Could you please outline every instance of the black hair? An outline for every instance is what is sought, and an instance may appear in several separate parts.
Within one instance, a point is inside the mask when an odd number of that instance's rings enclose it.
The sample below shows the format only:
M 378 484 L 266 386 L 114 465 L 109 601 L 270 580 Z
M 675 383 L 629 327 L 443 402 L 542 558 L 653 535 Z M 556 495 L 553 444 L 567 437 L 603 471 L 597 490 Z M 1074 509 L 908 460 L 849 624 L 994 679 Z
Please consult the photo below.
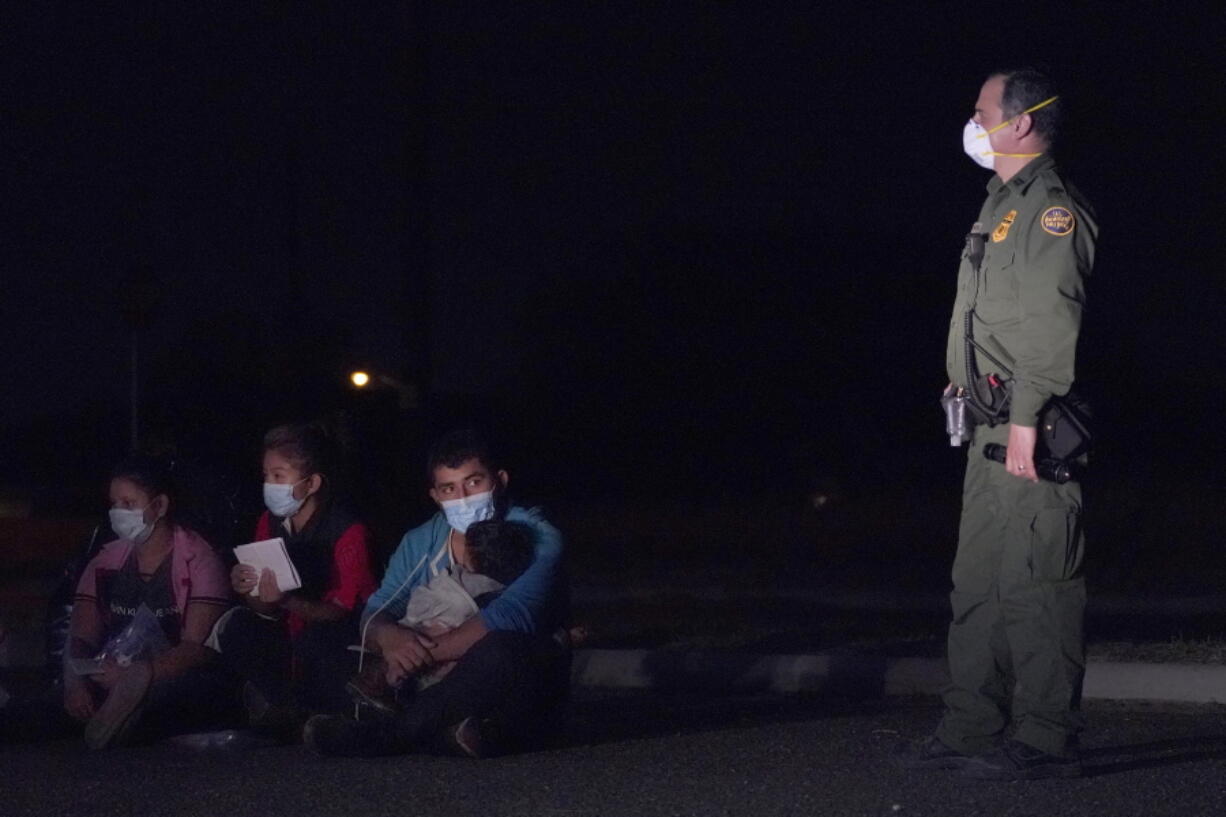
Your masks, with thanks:
M 1060 94 L 1054 82 L 1044 71 L 1030 67 L 993 72 L 992 76 L 1000 76 L 1004 81 L 1001 106 L 1005 120 L 1014 119 L 1028 109 Z M 1063 109 L 1060 98 L 1030 113 L 1034 131 L 1042 137 L 1049 146 L 1054 145 L 1063 125 Z
M 293 464 L 305 478 L 318 473 L 325 478 L 320 494 L 330 493 L 330 483 L 336 479 L 339 462 L 338 446 L 332 435 L 319 423 L 291 423 L 277 426 L 268 431 L 263 438 L 263 452 L 275 451 Z
M 531 564 L 534 558 L 531 529 L 520 523 L 492 520 L 486 520 L 470 525 L 465 534 L 468 553 L 472 562 L 473 571 L 486 575 L 504 585 L 508 585 L 521 575 Z
M 428 483 L 433 487 L 434 473 L 437 468 L 442 467 L 456 468 L 470 459 L 476 459 L 481 462 L 495 479 L 501 466 L 492 448 L 481 434 L 474 429 L 466 428 L 451 431 L 436 440 L 428 451 L 426 476 Z
M 172 524 L 177 524 L 176 510 L 178 495 L 178 488 L 172 472 L 172 464 L 165 459 L 142 454 L 133 454 L 116 465 L 111 471 L 110 478 L 128 480 L 150 496 L 151 500 L 160 495 L 166 495 L 169 501 L 165 517 Z

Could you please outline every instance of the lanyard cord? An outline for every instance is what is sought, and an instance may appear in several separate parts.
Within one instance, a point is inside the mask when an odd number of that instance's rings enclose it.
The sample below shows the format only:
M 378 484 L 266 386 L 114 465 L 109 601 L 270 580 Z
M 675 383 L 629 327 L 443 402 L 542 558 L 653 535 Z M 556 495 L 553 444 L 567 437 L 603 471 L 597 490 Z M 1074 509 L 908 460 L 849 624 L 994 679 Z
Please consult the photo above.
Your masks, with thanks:
M 966 310 L 964 317 L 965 364 L 967 379 L 966 397 L 970 404 L 984 416 L 992 419 L 988 424 L 995 425 L 1000 419 L 1009 402 L 1007 391 L 1005 401 L 996 409 L 984 404 L 979 395 L 976 385 L 980 378 L 975 355 L 976 350 L 980 351 L 1001 369 L 1007 380 L 1012 378 L 1011 372 L 973 339 L 973 328 L 974 306 Z

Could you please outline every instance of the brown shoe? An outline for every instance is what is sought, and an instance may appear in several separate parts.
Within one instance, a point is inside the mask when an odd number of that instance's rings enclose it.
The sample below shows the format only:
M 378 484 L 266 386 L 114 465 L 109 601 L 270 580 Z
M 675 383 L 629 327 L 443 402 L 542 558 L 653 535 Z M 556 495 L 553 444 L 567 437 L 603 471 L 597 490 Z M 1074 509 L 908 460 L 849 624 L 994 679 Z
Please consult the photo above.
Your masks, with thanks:
M 358 705 L 367 706 L 384 715 L 395 717 L 401 710 L 395 699 L 395 690 L 386 680 L 386 664 L 381 657 L 368 655 L 361 672 L 346 683 L 346 690 Z

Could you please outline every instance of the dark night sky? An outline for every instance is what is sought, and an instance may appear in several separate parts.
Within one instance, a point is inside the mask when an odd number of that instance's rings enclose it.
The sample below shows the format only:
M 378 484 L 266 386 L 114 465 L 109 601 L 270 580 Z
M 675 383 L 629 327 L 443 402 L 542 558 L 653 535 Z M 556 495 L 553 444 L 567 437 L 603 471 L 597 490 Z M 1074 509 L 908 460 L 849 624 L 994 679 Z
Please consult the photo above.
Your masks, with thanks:
M 1153 5 L 1079 4 L 1006 12 L 989 5 L 685 3 L 662 4 L 376 4 L 372 10 L 317 4 L 128 5 L 123 12 L 65 3 L 7 4 L 0 14 L 4 75 L 3 299 L 0 303 L 0 485 L 95 479 L 124 448 L 128 350 L 122 308 L 134 270 L 152 271 L 162 299 L 145 344 L 146 420 L 187 451 L 239 462 L 276 418 L 347 408 L 387 419 L 386 407 L 356 405 L 340 384 L 347 367 L 360 362 L 426 386 L 432 400 L 420 426 L 491 412 L 544 483 L 650 484 L 718 471 L 722 488 L 765 492 L 792 467 L 895 474 L 883 461 L 920 473 L 945 452 L 933 400 L 943 382 L 943 349 L 957 255 L 987 179 L 961 152 L 960 133 L 985 74 L 995 67 L 1046 62 L 1064 79 L 1073 118 L 1061 156 L 1098 208 L 1103 231 L 1080 377 L 1091 381 L 1119 460 L 1220 447 L 1204 420 L 1226 393 L 1214 331 L 1220 309 L 1221 102 L 1213 21 L 1170 16 Z M 1179 417 L 1171 431 L 1144 409 Z M 1205 468 L 1211 457 L 1199 454 L 1180 468 Z

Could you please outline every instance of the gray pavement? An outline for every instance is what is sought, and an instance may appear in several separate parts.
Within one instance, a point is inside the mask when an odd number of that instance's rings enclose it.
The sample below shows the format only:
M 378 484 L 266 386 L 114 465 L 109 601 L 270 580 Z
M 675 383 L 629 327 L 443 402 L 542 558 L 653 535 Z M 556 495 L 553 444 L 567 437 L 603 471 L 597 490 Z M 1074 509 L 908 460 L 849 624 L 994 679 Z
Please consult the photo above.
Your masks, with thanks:
M 1087 776 L 1079 780 L 976 784 L 948 772 L 902 772 L 889 763 L 889 752 L 900 739 L 923 735 L 933 727 L 939 711 L 932 703 L 901 700 L 862 703 L 813 695 L 702 695 L 580 692 L 566 741 L 554 750 L 483 761 L 421 756 L 367 760 L 321 759 L 296 746 L 227 753 L 196 753 L 162 746 L 91 754 L 72 742 L 0 749 L 0 812 L 7 817 L 74 815 L 180 815 L 184 817 L 314 815 L 703 815 L 978 815 L 1110 817 L 1220 814 L 1226 805 L 1226 708 L 1090 704 L 1084 747 Z

